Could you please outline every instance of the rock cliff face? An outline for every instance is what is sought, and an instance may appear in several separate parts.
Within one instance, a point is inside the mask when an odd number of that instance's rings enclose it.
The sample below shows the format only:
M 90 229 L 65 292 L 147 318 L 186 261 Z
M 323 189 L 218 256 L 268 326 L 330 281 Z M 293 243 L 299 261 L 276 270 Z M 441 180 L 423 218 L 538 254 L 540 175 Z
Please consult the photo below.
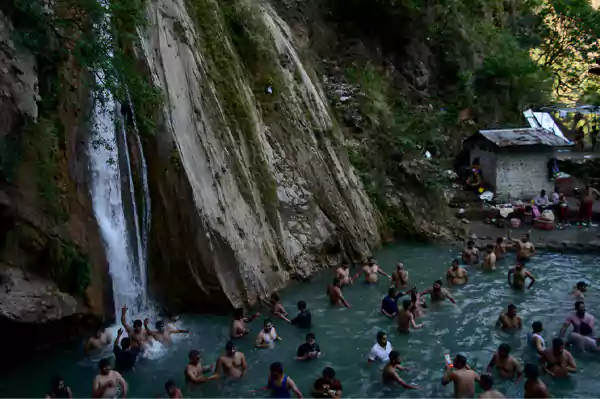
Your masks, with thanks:
M 343 254 L 359 259 L 380 242 L 378 217 L 349 163 L 343 144 L 344 138 L 330 111 L 314 70 L 299 55 L 304 49 L 296 42 L 287 24 L 267 5 L 249 1 L 177 0 L 161 0 L 148 3 L 147 14 L 150 23 L 141 31 L 143 55 L 155 84 L 164 91 L 163 127 L 143 143 L 149 163 L 149 177 L 153 209 L 150 266 L 155 292 L 169 303 L 195 309 L 225 308 L 255 303 L 268 293 L 281 288 L 292 278 L 308 276 L 319 268 L 330 266 Z
M 40 66 L 34 56 L 13 41 L 14 31 L 11 20 L 0 11 L 0 292 L 0 327 L 12 343 L 24 340 L 34 348 L 38 343 L 49 344 L 67 337 L 82 326 L 82 319 L 93 320 L 112 314 L 111 296 L 104 251 L 92 212 L 86 183 L 88 163 L 80 144 L 84 141 L 81 104 L 85 104 L 87 93 L 76 85 L 82 74 L 69 60 L 57 67 L 58 75 L 72 90 L 58 94 L 55 107 L 38 106 L 51 83 L 46 76 L 40 76 Z

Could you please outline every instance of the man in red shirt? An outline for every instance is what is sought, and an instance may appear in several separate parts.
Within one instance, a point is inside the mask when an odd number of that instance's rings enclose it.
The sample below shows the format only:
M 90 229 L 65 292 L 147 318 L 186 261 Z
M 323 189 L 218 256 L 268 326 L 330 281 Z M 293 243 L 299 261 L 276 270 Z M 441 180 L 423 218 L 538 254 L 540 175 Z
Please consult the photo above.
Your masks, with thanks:
M 340 398 L 342 394 L 342 385 L 340 381 L 335 378 L 335 373 L 334 369 L 330 367 L 326 367 L 323 371 L 323 377 L 316 380 L 314 386 L 313 397 L 320 398 Z

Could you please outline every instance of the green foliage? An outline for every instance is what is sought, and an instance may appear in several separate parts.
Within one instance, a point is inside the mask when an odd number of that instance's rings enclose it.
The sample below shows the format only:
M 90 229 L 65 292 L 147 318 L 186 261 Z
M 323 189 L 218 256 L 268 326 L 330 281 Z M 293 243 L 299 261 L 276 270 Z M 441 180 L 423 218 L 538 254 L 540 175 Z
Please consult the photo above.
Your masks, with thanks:
M 530 0 L 526 2 L 536 10 L 539 17 L 539 22 L 534 29 L 540 43 L 534 54 L 537 62 L 551 72 L 554 78 L 554 91 L 557 99 L 575 101 L 580 97 L 587 81 L 592 78 L 588 73 L 588 69 L 596 60 L 600 47 L 598 39 L 600 35 L 600 11 L 594 8 L 588 0 Z
M 49 260 L 52 266 L 51 276 L 57 283 L 60 289 L 71 294 L 81 297 L 85 297 L 85 292 L 91 281 L 91 264 L 87 258 L 74 244 L 66 242 L 55 237 L 51 237 L 47 247 Z

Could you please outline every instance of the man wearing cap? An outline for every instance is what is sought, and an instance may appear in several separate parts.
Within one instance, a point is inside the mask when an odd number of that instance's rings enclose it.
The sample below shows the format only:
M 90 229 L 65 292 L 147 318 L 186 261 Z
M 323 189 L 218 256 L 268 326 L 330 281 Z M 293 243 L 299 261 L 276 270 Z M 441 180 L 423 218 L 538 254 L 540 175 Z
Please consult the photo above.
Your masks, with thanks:
M 572 293 L 576 300 L 584 300 L 584 294 L 587 290 L 588 285 L 587 283 L 583 281 L 579 281 L 576 285 L 575 289 Z
M 465 353 L 458 353 L 454 359 L 453 365 L 446 365 L 444 376 L 442 377 L 441 384 L 446 387 L 451 381 L 454 385 L 454 398 L 471 398 L 474 396 L 475 388 L 475 381 L 479 381 L 480 379 L 479 375 L 470 368 L 467 364 L 467 357 Z

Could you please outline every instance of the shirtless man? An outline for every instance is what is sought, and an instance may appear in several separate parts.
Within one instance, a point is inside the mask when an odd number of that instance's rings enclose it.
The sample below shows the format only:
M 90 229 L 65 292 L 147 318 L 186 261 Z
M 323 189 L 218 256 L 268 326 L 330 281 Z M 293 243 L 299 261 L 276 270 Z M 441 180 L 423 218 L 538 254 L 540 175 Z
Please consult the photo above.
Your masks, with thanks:
M 467 247 L 463 250 L 462 255 L 462 259 L 465 264 L 470 265 L 474 265 L 478 263 L 479 263 L 479 254 L 478 250 L 475 246 L 474 242 L 470 240 L 470 241 L 467 242 Z
M 396 383 L 400 385 L 404 388 L 413 390 L 420 389 L 420 387 L 406 383 L 399 375 L 397 370 L 400 369 L 401 360 L 399 352 L 395 351 L 391 351 L 389 355 L 389 361 L 384 367 L 382 372 L 383 382 L 386 384 Z
M 402 309 L 398 311 L 397 315 L 398 331 L 402 333 L 408 333 L 410 330 L 410 326 L 414 329 L 419 329 L 423 327 L 423 324 L 415 324 L 415 318 L 413 314 L 410 309 L 412 304 L 411 300 L 404 300 L 402 303 Z
M 426 295 L 430 295 L 432 302 L 444 301 L 446 299 L 450 300 L 454 305 L 456 302 L 446 289 L 442 288 L 442 280 L 436 280 L 431 288 L 427 289 L 420 294 L 422 296 Z
M 588 183 L 585 188 L 582 197 L 580 205 L 580 221 L 579 226 L 586 222 L 588 226 L 593 226 L 592 224 L 593 204 L 596 197 L 600 196 L 600 192 L 595 189 Z
M 414 290 L 411 294 L 411 305 L 410 310 L 413 314 L 415 318 L 422 316 L 423 312 L 423 308 L 425 308 L 427 304 L 425 304 L 420 296 L 420 294 L 415 291 Z
M 132 348 L 138 347 L 139 349 L 143 351 L 148 341 L 148 337 L 145 333 L 142 328 L 142 321 L 138 319 L 133 322 L 133 328 L 127 324 L 126 317 L 127 308 L 125 305 L 122 309 L 121 322 L 125 330 L 128 334 L 130 339 Z
M 575 313 L 568 316 L 563 325 L 558 335 L 563 338 L 570 325 L 573 327 L 573 333 L 570 334 L 569 339 L 569 343 L 582 351 L 589 350 L 595 351 L 597 347 L 596 339 L 594 337 L 594 324 L 595 320 L 593 316 L 586 312 L 585 303 L 582 301 L 576 301 L 575 306 Z
M 280 296 L 276 293 L 272 293 L 269 300 L 263 300 L 267 305 L 271 307 L 271 314 L 284 320 L 290 322 L 287 316 L 287 312 L 283 306 L 280 302 Z
M 148 326 L 149 320 L 147 317 L 144 321 L 144 327 L 147 335 L 152 337 L 159 342 L 164 345 L 170 344 L 172 341 L 171 334 L 188 334 L 190 330 L 169 330 L 165 329 L 164 321 L 161 320 L 157 321 L 155 325 L 157 330 L 152 332 Z
M 542 352 L 540 360 L 543 370 L 553 377 L 558 378 L 566 377 L 571 373 L 575 373 L 577 370 L 575 360 L 569 351 L 564 348 L 564 342 L 562 338 L 555 338 L 552 342 L 552 348 L 547 349 Z
M 99 366 L 100 373 L 94 378 L 92 396 L 95 398 L 115 398 L 120 397 L 125 398 L 127 395 L 128 385 L 120 373 L 111 369 L 111 362 L 110 358 L 100 359 Z
M 485 374 L 480 377 L 479 385 L 484 390 L 477 398 L 484 399 L 500 399 L 506 397 L 501 393 L 493 389 L 494 381 L 493 376 L 489 374 Z
M 173 380 L 170 379 L 166 381 L 165 386 L 165 390 L 168 398 L 174 399 L 179 398 L 183 398 L 183 395 L 180 389 L 178 388 Z
M 468 276 L 466 270 L 459 265 L 459 261 L 455 259 L 452 263 L 451 267 L 447 270 L 446 277 L 447 283 L 450 285 L 463 285 L 468 283 Z
M 344 260 L 341 265 L 336 271 L 336 278 L 341 281 L 340 282 L 341 286 L 348 285 L 352 284 L 352 279 L 350 278 L 349 263 L 348 261 Z
M 530 289 L 536 281 L 532 274 L 526 270 L 523 264 L 518 260 L 514 267 L 509 270 L 507 276 L 508 282 L 511 287 L 518 289 L 523 290 L 525 286 L 525 281 L 528 277 L 531 281 L 527 288 Z M 511 280 L 511 275 L 514 275 L 512 283 Z
M 257 336 L 255 343 L 255 348 L 269 348 L 273 347 L 274 341 L 281 340 L 276 331 L 270 319 L 265 319 L 262 329 Z
M 517 316 L 517 308 L 513 303 L 508 306 L 507 312 L 500 315 L 497 321 L 496 326 L 501 328 L 504 330 L 513 330 L 522 328 L 522 321 L 521 317 Z
M 520 240 L 512 239 L 509 234 L 508 238 L 516 244 L 517 260 L 522 261 L 527 260 L 537 253 L 533 244 L 531 243 L 529 234 L 525 233 Z
M 532 363 L 525 364 L 524 372 L 526 379 L 524 386 L 524 398 L 549 398 L 550 394 L 545 383 L 539 379 L 539 370 L 537 365 Z
M 241 338 L 245 336 L 249 333 L 249 328 L 248 330 L 245 324 L 252 321 L 258 317 L 260 317 L 260 313 L 256 313 L 250 317 L 243 317 L 243 309 L 237 308 L 234 314 L 234 319 L 232 322 L 230 332 L 230 338 Z
M 395 288 L 403 288 L 408 285 L 408 280 L 409 276 L 407 271 L 405 269 L 403 263 L 399 262 L 396 267 L 396 269 L 392 274 L 392 282 L 395 286 Z
M 504 238 L 505 237 L 498 237 L 496 241 L 496 243 L 494 247 L 494 253 L 496 256 L 496 260 L 498 260 L 502 259 L 506 256 L 507 248 Z
M 242 352 L 238 352 L 233 342 L 228 340 L 225 347 L 225 353 L 219 357 L 215 369 L 217 373 L 222 373 L 225 375 L 235 379 L 241 379 L 243 376 L 247 368 L 247 364 L 245 356 Z
M 388 278 L 392 278 L 388 274 L 383 271 L 375 262 L 374 257 L 369 257 L 367 264 L 363 266 L 362 270 L 355 275 L 352 280 L 354 280 L 364 273 L 365 277 L 365 284 L 372 284 L 377 283 L 378 279 L 378 273 Z
M 516 377 L 515 384 L 521 378 L 522 368 L 519 362 L 514 357 L 510 355 L 511 347 L 507 344 L 502 343 L 499 347 L 497 351 L 493 356 L 487 368 L 487 372 L 491 373 L 495 367 L 503 378 L 512 379 Z
M 327 294 L 329 297 L 331 305 L 337 305 L 341 302 L 345 307 L 349 308 L 351 307 L 345 299 L 342 293 L 341 288 L 341 282 L 338 278 L 334 279 L 332 285 L 327 286 Z
M 584 298 L 584 294 L 587 290 L 588 283 L 587 285 L 587 283 L 583 281 L 579 281 L 576 285 L 576 286 L 572 293 L 576 300 L 581 300 L 581 302 Z
M 494 251 L 494 247 L 491 243 L 486 246 L 486 251 L 484 255 L 484 259 L 482 265 L 483 270 L 491 271 L 496 269 L 496 255 Z
M 204 376 L 204 374 L 210 372 L 212 369 L 212 365 L 204 367 L 202 365 L 200 352 L 197 350 L 191 350 L 188 355 L 189 359 L 189 362 L 185 369 L 184 373 L 185 379 L 188 385 L 197 385 L 212 380 L 217 380 L 219 377 L 218 371 L 211 375 L 207 377 Z
M 111 338 L 110 333 L 107 332 L 103 326 L 95 332 L 94 336 L 90 337 L 86 343 L 85 347 L 85 351 L 86 357 L 93 353 L 97 353 L 102 351 L 105 348 L 111 343 Z
M 475 386 L 475 381 L 479 381 L 480 379 L 479 375 L 470 368 L 467 364 L 466 355 L 458 353 L 454 359 L 453 363 L 454 367 L 445 366 L 445 372 L 442 378 L 441 385 L 446 386 L 452 381 L 454 385 L 454 398 L 471 398 L 474 396 Z

